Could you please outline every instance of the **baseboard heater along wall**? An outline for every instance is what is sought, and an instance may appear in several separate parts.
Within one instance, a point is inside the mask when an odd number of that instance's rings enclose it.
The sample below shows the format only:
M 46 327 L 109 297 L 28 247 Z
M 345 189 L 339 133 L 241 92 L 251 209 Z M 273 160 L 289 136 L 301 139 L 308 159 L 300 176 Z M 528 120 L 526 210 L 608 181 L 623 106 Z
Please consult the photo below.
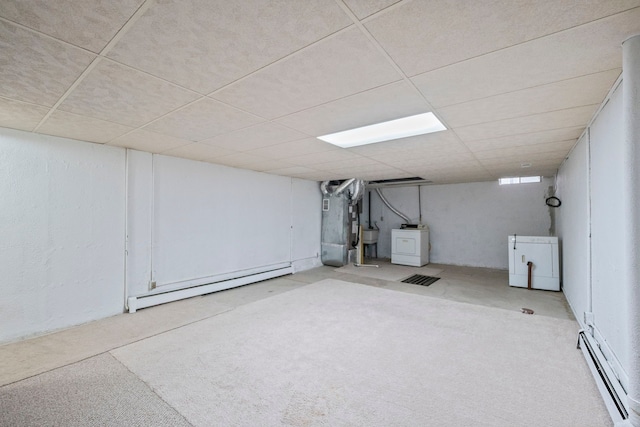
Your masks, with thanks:
M 626 406 L 626 393 L 617 379 L 614 373 L 609 366 L 604 355 L 600 350 L 594 339 L 585 331 L 581 330 L 578 335 L 577 347 L 581 349 L 598 387 L 612 420 L 617 423 L 628 418 L 628 410 Z
M 140 309 L 202 295 L 233 288 L 265 280 L 294 273 L 292 265 L 267 271 L 235 278 L 223 280 L 206 284 L 149 295 L 127 297 L 127 304 L 129 313 L 134 313 Z

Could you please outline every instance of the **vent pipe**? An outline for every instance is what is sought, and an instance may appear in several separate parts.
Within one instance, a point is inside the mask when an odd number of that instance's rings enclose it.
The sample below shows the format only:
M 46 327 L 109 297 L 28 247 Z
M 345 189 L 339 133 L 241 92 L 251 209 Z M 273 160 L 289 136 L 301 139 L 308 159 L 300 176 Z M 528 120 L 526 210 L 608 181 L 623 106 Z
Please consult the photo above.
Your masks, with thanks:
M 640 356 L 640 294 L 638 262 L 640 262 L 640 226 L 637 219 L 640 214 L 640 101 L 640 34 L 627 39 L 623 44 L 623 117 L 625 137 L 625 157 L 627 162 L 624 166 L 625 178 L 625 187 L 622 191 L 626 214 L 625 219 L 626 239 L 624 243 L 626 247 L 625 254 L 626 285 L 628 293 L 627 302 L 628 347 L 629 361 L 628 373 L 629 377 L 628 401 L 629 414 L 628 425 L 635 427 L 640 427 Z
M 320 184 L 320 190 L 324 196 L 328 196 L 332 195 L 337 196 L 344 192 L 346 190 L 350 188 L 350 204 L 354 205 L 362 198 L 364 191 L 365 185 L 364 180 L 353 178 L 347 180 L 336 186 L 329 185 L 329 181 L 325 181 Z
M 407 224 L 411 224 L 411 220 L 404 214 L 391 205 L 382 193 L 380 188 L 376 188 L 376 191 L 383 203 L 394 213 L 406 221 Z

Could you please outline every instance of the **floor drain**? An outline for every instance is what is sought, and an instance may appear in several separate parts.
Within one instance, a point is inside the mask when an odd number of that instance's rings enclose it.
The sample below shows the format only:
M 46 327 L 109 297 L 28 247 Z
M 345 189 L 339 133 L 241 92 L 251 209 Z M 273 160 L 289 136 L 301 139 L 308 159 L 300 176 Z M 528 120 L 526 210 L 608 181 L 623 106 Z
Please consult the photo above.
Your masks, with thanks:
M 441 278 L 438 277 L 426 276 L 417 274 L 412 276 L 411 276 L 401 281 L 404 283 L 415 284 L 423 286 L 429 286 Z

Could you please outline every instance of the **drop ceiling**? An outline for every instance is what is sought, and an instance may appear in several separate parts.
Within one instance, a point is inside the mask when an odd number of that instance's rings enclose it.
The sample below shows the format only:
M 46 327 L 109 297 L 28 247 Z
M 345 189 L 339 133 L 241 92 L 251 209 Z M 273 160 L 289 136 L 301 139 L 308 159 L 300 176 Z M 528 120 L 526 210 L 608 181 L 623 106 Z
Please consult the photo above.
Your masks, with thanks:
M 0 11 L 0 126 L 277 174 L 315 180 L 358 178 L 374 180 L 420 176 L 436 183 L 483 181 L 505 176 L 553 175 L 621 73 L 621 42 L 640 31 L 640 0 L 505 0 L 501 1 L 287 0 L 172 0 L 1 0 Z M 319 140 L 317 136 L 429 111 L 435 112 L 449 130 L 344 150 Z

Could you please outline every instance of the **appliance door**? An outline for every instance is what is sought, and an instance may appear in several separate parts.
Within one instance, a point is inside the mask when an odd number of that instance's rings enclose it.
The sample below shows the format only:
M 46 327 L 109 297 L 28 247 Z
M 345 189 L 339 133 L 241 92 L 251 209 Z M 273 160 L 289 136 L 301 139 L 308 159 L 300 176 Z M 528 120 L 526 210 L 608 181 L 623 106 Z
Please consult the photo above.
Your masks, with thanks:
M 529 243 L 519 243 L 513 252 L 514 260 L 515 274 L 520 275 L 528 275 L 528 266 L 527 264 L 530 260 L 533 264 L 533 274 L 537 276 L 548 277 L 553 277 L 553 253 L 551 244 Z

